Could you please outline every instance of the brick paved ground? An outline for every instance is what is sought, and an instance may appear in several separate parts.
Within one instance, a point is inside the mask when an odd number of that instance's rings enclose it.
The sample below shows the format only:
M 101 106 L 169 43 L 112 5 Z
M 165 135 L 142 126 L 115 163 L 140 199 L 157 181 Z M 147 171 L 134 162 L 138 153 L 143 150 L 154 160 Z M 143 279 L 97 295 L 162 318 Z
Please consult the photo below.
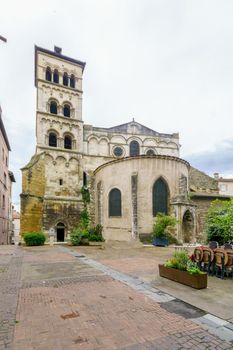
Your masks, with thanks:
M 15 323 L 15 317 L 17 305 L 18 296 L 20 285 L 20 279 L 22 259 L 22 254 L 19 249 L 14 246 L 1 246 L 0 263 L 0 350 L 4 349 L 9 348 L 12 341 Z
M 175 251 L 173 247 L 160 248 L 158 247 L 144 247 L 141 245 L 132 246 L 118 242 L 109 242 L 102 249 L 98 249 L 98 247 L 82 246 L 75 248 L 78 252 L 94 259 L 111 268 L 131 276 L 136 277 L 151 284 L 152 286 L 161 290 L 192 305 L 233 323 L 233 279 L 222 280 L 215 277 L 208 277 L 208 288 L 201 290 L 195 290 L 185 286 L 163 278 L 159 278 L 158 263 L 164 263 Z M 193 252 L 193 248 L 189 248 L 189 253 Z
M 38 248 L 22 249 L 23 259 L 20 290 L 16 317 L 14 320 L 14 310 L 17 300 L 17 291 L 20 286 L 19 282 L 20 263 L 14 264 L 14 260 L 20 262 L 18 256 L 6 257 L 6 264 L 10 263 L 8 271 L 16 269 L 17 273 L 11 272 L 2 285 L 7 285 L 10 276 L 12 288 L 8 291 L 13 292 L 12 305 L 7 304 L 5 310 L 9 310 L 9 320 L 16 321 L 14 337 L 13 350 L 43 350 L 58 349 L 110 350 L 118 349 L 125 350 L 158 349 L 162 350 L 195 349 L 233 349 L 233 345 L 211 335 L 200 326 L 176 314 L 167 311 L 158 304 L 142 294 L 104 274 L 96 269 L 86 265 L 82 260 L 65 253 L 56 248 L 42 247 Z M 8 327 L 8 334 L 12 336 L 12 327 Z M 0 303 L 1 310 L 3 304 L 1 296 Z

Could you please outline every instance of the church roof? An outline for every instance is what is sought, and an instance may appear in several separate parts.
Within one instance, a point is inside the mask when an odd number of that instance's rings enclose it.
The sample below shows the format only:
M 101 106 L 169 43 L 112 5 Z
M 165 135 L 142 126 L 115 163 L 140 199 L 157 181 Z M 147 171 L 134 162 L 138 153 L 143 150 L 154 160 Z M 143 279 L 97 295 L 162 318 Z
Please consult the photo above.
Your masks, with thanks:
M 98 129 L 104 130 L 108 132 L 119 133 L 127 133 L 132 134 L 147 135 L 154 136 L 173 137 L 179 137 L 179 135 L 178 133 L 172 134 L 166 134 L 160 133 L 145 126 L 133 120 L 133 121 L 119 125 L 108 128 L 95 128 Z
M 218 184 L 217 180 L 213 178 L 201 171 L 193 167 L 190 167 L 189 174 L 189 186 L 191 191 L 194 192 L 200 192 L 205 193 L 212 192 L 218 193 Z

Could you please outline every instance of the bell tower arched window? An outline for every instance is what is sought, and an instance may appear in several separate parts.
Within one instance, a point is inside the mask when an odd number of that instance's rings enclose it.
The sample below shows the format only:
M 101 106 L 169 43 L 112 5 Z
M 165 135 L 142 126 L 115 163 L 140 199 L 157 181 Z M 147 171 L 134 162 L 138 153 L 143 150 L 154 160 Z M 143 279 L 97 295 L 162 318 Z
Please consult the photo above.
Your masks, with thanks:
M 65 72 L 63 76 L 63 85 L 68 86 L 68 74 Z
M 49 146 L 53 147 L 57 147 L 57 137 L 55 133 L 51 132 L 50 134 L 49 132 Z
M 51 101 L 50 104 L 50 113 L 55 114 L 57 114 L 57 102 L 55 101 Z
M 168 213 L 168 193 L 169 195 L 168 187 L 165 181 L 161 178 L 159 178 L 155 183 L 154 182 L 152 199 L 153 203 L 153 216 L 155 216 L 159 213 L 169 214 Z
M 53 82 L 58 84 L 59 82 L 59 74 L 57 69 L 55 69 L 53 75 Z
M 51 81 L 52 79 L 52 73 L 50 67 L 47 67 L 46 69 L 45 78 L 47 81 Z
M 118 217 L 122 215 L 121 206 L 121 192 L 119 189 L 115 188 L 111 190 L 109 194 L 109 217 L 117 216 Z
M 70 76 L 70 86 L 71 88 L 75 88 L 75 78 L 73 74 Z
M 63 108 L 63 115 L 66 117 L 70 117 L 70 105 L 69 104 L 65 104 Z
M 130 156 L 138 156 L 140 153 L 140 149 L 139 144 L 138 142 L 134 140 L 134 142 L 133 140 L 130 144 Z
M 72 149 L 72 140 L 70 136 L 65 136 L 64 141 L 64 148 L 67 149 Z

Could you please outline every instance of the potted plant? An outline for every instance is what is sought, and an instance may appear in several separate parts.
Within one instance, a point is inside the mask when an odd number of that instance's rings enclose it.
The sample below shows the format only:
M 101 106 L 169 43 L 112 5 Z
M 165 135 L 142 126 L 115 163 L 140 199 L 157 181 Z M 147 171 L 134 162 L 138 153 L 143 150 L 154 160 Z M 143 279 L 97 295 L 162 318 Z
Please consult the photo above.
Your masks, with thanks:
M 175 252 L 172 258 L 165 263 L 164 265 L 160 264 L 159 267 L 159 273 L 161 277 L 164 277 L 169 279 L 189 286 L 198 289 L 202 289 L 207 287 L 207 273 L 203 272 L 198 268 L 197 264 L 190 259 L 186 251 L 182 251 L 180 252 Z
M 169 238 L 171 235 L 169 232 L 169 228 L 173 227 L 175 226 L 177 222 L 176 218 L 173 217 L 169 215 L 166 215 L 162 213 L 158 213 L 156 216 L 156 220 L 154 225 L 153 226 L 152 240 L 152 244 L 156 246 L 167 246 L 169 243 Z

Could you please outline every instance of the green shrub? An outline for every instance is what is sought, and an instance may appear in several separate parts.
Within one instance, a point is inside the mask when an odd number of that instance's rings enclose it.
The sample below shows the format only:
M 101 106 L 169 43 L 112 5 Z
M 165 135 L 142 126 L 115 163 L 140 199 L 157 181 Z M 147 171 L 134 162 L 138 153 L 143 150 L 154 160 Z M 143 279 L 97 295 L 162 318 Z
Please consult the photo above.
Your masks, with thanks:
M 29 233 L 25 233 L 23 236 L 24 241 L 27 246 L 37 246 L 44 245 L 46 238 L 46 236 L 41 232 L 27 232 Z
M 102 235 L 102 233 L 103 227 L 99 224 L 96 225 L 96 226 L 89 229 L 89 241 L 104 241 L 104 239 Z
M 72 229 L 74 230 L 71 231 L 70 238 L 71 244 L 77 246 L 75 245 L 79 245 L 83 236 L 85 233 L 85 231 L 79 226 L 76 227 Z
M 219 200 L 213 201 L 209 209 L 206 220 L 206 227 L 205 225 L 207 236 L 207 241 L 217 241 L 221 245 L 228 242 L 233 242 L 233 199 L 227 201 L 223 201 Z
M 82 199 L 85 205 L 90 202 L 90 193 L 88 188 L 84 186 L 81 188 Z
M 153 231 L 152 236 L 155 237 L 163 239 L 168 239 L 169 237 L 169 235 L 171 239 L 172 235 L 168 232 L 168 227 L 173 227 L 175 226 L 177 222 L 176 218 L 172 217 L 173 216 L 166 215 L 162 213 L 158 213 L 156 216 L 156 220 L 154 225 L 153 226 Z
M 166 267 L 177 269 L 182 271 L 186 271 L 193 275 L 196 275 L 204 273 L 200 270 L 195 262 L 192 262 L 188 255 L 189 254 L 185 251 L 180 251 L 182 252 L 175 252 L 172 258 L 168 260 L 165 264 Z

